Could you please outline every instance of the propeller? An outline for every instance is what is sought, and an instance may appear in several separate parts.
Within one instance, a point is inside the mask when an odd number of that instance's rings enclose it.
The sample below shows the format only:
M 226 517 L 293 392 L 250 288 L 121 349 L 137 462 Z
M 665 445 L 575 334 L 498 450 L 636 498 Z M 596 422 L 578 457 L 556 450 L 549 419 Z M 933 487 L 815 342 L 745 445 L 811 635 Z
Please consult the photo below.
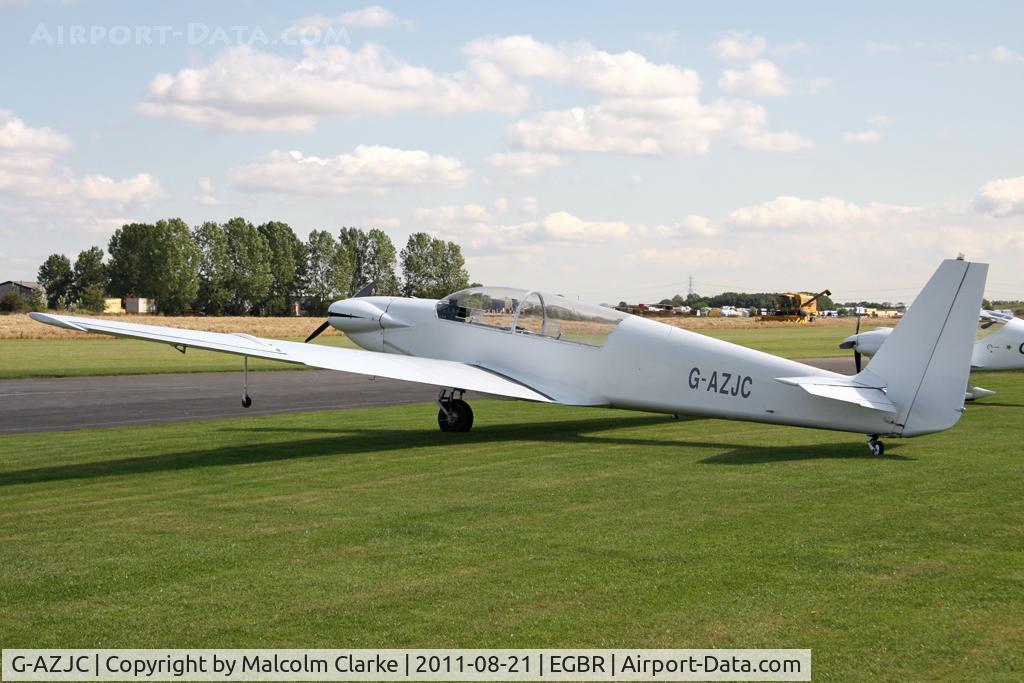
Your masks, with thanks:
M 351 298 L 358 298 L 362 297 L 371 296 L 374 294 L 376 283 L 375 281 L 370 281 L 362 286 Z
M 853 346 L 854 356 L 854 362 L 857 373 L 860 373 L 862 368 L 862 355 L 858 349 L 858 348 L 855 342 Z M 855 335 L 859 335 L 861 323 L 861 315 L 857 315 Z
M 372 296 L 376 286 L 376 281 L 370 281 L 361 287 L 351 298 L 358 298 Z M 318 327 L 305 339 L 304 343 L 309 343 L 326 330 L 330 325 L 329 319 L 326 320 Z M 328 318 L 332 315 L 328 312 Z
M 330 321 L 325 320 L 313 333 L 306 338 L 304 343 L 308 343 L 314 339 L 324 331 L 330 326 Z

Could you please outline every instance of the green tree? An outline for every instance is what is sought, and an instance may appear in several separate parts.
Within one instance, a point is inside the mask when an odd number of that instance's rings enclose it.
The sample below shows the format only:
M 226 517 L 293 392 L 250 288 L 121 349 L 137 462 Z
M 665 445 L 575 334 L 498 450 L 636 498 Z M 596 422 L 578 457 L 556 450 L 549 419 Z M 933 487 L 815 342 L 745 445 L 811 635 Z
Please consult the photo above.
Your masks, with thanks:
M 200 283 L 199 274 L 201 254 L 188 225 L 179 218 L 158 221 L 153 228 L 153 246 L 146 261 L 145 291 L 138 294 L 155 298 L 158 309 L 163 313 L 180 314 L 190 309 L 197 298 Z
M 402 290 L 404 295 L 428 298 L 437 298 L 468 286 L 469 280 L 460 246 L 452 242 L 447 242 L 423 233 L 413 233 L 409 238 L 405 247 L 401 253 L 403 276 Z
M 94 246 L 79 253 L 74 265 L 73 288 L 73 299 L 84 305 L 84 296 L 93 297 L 92 304 L 97 292 L 99 292 L 100 304 L 100 310 L 102 310 L 102 299 L 107 287 L 107 277 L 106 268 L 103 262 L 104 253 L 102 249 Z
M 324 314 L 329 304 L 333 301 L 346 295 L 352 280 L 352 267 L 349 251 L 335 240 L 330 232 L 314 230 L 310 234 L 306 244 L 307 259 L 306 278 L 306 295 L 310 312 L 320 315 Z
M 211 315 L 220 315 L 224 313 L 230 295 L 227 280 L 229 268 L 229 253 L 226 233 L 222 225 L 209 221 L 204 223 L 194 231 L 193 236 L 199 251 L 199 284 L 197 298 L 197 308 Z
M 290 304 L 295 298 L 302 244 L 290 227 L 282 222 L 272 221 L 261 225 L 257 229 L 267 242 L 270 252 L 269 262 L 272 281 L 268 295 L 259 308 L 261 314 L 270 315 L 288 315 Z
M 400 290 L 396 273 L 397 251 L 389 236 L 381 229 L 372 229 L 367 232 L 354 228 L 341 228 L 339 242 L 347 251 L 352 262 L 353 276 L 348 293 L 353 293 L 369 282 L 376 282 L 375 293 L 379 295 L 396 295 Z
M 17 291 L 11 291 L 0 297 L 0 312 L 9 313 L 21 313 L 30 309 L 28 303 Z
M 364 282 L 376 282 L 375 294 L 385 296 L 399 295 L 399 285 L 396 273 L 397 257 L 397 251 L 390 237 L 380 229 L 371 229 L 367 235 L 367 253 L 364 264 Z
M 35 287 L 31 291 L 25 299 L 28 310 L 33 311 L 44 311 L 47 307 L 43 292 L 39 287 Z
M 400 255 L 403 275 L 402 292 L 403 296 L 426 296 L 433 283 L 433 263 L 434 253 L 432 247 L 435 240 L 428 233 L 419 232 L 410 235 Z
M 94 312 L 102 312 L 104 309 L 104 303 L 105 291 L 104 286 L 96 282 L 92 282 L 84 287 L 79 296 L 78 301 L 79 307 L 87 311 Z
M 366 258 L 368 251 L 368 236 L 364 231 L 353 227 L 342 227 L 339 232 L 338 243 L 340 248 L 345 251 L 351 267 L 352 276 L 344 294 L 350 294 L 355 292 L 368 281 L 364 279 L 366 270 Z
M 138 296 L 155 297 L 155 292 L 151 291 L 152 278 L 150 268 L 156 246 L 156 229 L 152 224 L 138 223 L 128 223 L 117 229 L 108 241 L 108 251 L 110 258 L 108 265 L 110 294 L 121 297 L 133 293 Z
M 252 313 L 258 304 L 267 298 L 273 283 L 273 275 L 271 269 L 271 252 L 267 240 L 251 223 L 240 217 L 236 217 L 224 224 L 228 256 L 225 284 L 229 295 L 226 305 L 226 312 L 239 315 Z
M 72 291 L 74 276 L 70 261 L 67 257 L 61 254 L 51 254 L 39 269 L 37 278 L 40 285 L 45 289 L 48 307 L 56 309 L 72 301 Z
M 444 242 L 436 239 L 434 249 L 437 254 L 435 258 L 435 271 L 437 279 L 434 292 L 430 294 L 432 298 L 439 298 L 444 295 L 467 287 L 469 283 L 469 276 L 465 266 L 465 260 L 461 252 L 461 246 L 452 241 Z

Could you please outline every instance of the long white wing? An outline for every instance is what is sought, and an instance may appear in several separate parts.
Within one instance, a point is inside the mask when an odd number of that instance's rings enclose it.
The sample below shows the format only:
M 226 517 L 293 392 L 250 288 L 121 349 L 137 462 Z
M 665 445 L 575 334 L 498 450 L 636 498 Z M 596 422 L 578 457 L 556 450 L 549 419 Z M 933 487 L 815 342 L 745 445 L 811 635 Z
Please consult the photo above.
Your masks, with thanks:
M 29 313 L 30 317 L 39 322 L 75 330 L 163 343 L 176 346 L 197 348 L 299 364 L 313 367 L 421 383 L 541 402 L 555 402 L 551 398 L 509 378 L 499 375 L 480 367 L 452 361 L 397 355 L 261 338 L 245 334 L 227 334 L 44 313 Z

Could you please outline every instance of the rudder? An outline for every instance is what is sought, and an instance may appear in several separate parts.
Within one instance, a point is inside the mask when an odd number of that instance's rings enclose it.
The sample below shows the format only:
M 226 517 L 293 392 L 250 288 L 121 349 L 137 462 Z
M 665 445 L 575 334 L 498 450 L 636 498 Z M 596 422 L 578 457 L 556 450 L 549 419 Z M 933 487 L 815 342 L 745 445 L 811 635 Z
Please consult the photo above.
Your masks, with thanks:
M 856 377 L 868 383 L 880 378 L 886 387 L 886 394 L 899 409 L 894 430 L 905 437 L 945 430 L 955 425 L 962 413 L 979 313 L 981 308 L 988 266 L 956 259 L 943 261 L 900 322 L 882 345 L 865 370 Z

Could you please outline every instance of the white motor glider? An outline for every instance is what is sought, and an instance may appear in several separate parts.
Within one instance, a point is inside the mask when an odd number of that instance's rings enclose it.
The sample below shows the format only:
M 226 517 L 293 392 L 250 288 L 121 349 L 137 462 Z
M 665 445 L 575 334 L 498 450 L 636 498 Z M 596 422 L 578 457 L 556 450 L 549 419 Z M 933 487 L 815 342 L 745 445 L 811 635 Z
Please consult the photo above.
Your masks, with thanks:
M 905 437 L 941 431 L 956 425 L 963 411 L 976 320 L 987 275 L 987 265 L 959 260 L 944 260 L 868 369 L 849 377 L 631 315 L 537 291 L 482 287 L 463 290 L 439 300 L 373 296 L 351 298 L 331 303 L 327 320 L 306 341 L 331 326 L 345 333 L 365 351 L 253 337 L 249 335 L 216 333 L 32 312 L 32 319 L 70 329 L 165 343 L 183 352 L 191 347 L 242 355 L 245 369 L 249 356 L 439 386 L 438 424 L 443 431 L 469 431 L 474 417 L 463 396 L 466 391 L 539 402 L 682 414 L 854 432 L 868 435 L 873 454 L 885 452 L 880 436 Z M 251 405 L 243 379 L 243 405 Z
M 981 310 L 980 317 L 981 337 L 975 341 L 969 367 L 975 370 L 1024 370 L 1024 321 L 1006 313 Z M 893 328 L 883 327 L 849 336 L 840 343 L 839 348 L 853 350 L 857 371 L 861 371 L 861 356 L 873 357 L 877 354 L 883 343 L 893 333 Z M 970 385 L 966 391 L 966 400 L 974 400 L 993 395 L 994 391 Z

